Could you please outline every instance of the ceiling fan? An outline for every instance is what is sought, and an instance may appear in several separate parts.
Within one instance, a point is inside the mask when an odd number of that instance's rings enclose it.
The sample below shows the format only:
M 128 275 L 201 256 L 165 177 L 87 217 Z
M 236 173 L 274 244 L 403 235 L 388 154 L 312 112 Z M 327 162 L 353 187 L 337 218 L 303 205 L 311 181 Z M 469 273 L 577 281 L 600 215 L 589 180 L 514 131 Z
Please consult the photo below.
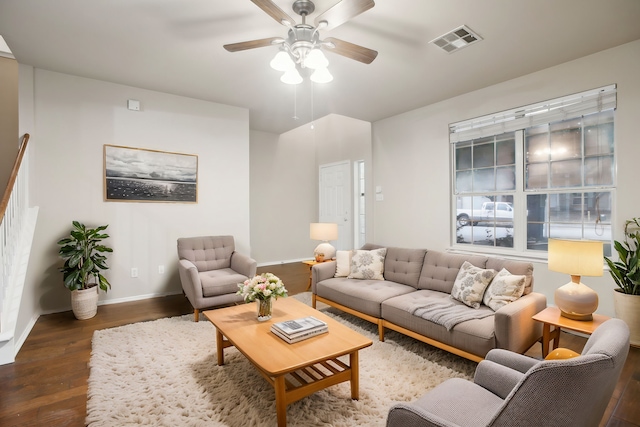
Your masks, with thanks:
M 275 37 L 223 45 L 228 52 L 234 52 L 268 46 L 280 45 L 280 51 L 271 63 L 272 68 L 286 72 L 281 80 L 286 83 L 298 84 L 303 80 L 295 68 L 297 64 L 301 68 L 309 68 L 317 70 L 311 78 L 315 82 L 324 82 L 332 79 L 326 68 L 328 62 L 322 53 L 322 49 L 369 65 L 376 57 L 378 52 L 352 43 L 331 37 L 320 39 L 320 30 L 330 30 L 346 22 L 352 18 L 372 8 L 375 4 L 373 0 L 342 0 L 315 18 L 314 25 L 306 24 L 306 17 L 313 13 L 315 9 L 314 3 L 309 0 L 294 0 L 292 7 L 293 11 L 302 17 L 302 22 L 298 24 L 286 13 L 270 0 L 250 0 L 271 17 L 283 25 L 289 28 L 287 38 Z M 289 72 L 291 79 L 287 78 Z

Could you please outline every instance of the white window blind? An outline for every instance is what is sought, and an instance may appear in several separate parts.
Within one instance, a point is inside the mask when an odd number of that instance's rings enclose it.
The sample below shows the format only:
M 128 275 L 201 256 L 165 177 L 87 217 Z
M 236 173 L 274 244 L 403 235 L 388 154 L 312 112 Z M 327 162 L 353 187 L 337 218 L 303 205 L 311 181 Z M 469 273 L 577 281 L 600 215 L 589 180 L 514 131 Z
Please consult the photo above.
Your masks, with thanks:
M 617 90 L 615 84 L 600 88 L 513 109 L 494 114 L 454 123 L 449 126 L 450 132 L 450 144 L 519 130 L 538 125 L 556 122 L 571 118 L 616 108 L 617 100 L 616 96 Z

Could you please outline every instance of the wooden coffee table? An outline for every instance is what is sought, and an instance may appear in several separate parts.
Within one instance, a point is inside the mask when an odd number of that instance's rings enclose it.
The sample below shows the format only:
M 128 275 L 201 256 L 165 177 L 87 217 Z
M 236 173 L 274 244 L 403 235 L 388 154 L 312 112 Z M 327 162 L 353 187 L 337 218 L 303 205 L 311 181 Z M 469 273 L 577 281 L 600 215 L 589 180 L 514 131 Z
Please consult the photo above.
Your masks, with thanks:
M 211 321 L 216 328 L 217 364 L 224 365 L 224 348 L 235 346 L 256 368 L 275 389 L 277 421 L 279 427 L 286 426 L 286 409 L 287 405 L 325 388 L 346 381 L 350 381 L 352 399 L 359 399 L 359 381 L 358 350 L 372 345 L 372 341 L 322 313 L 293 298 L 282 298 L 273 302 L 273 316 L 269 321 L 259 322 L 256 317 L 256 305 L 253 303 L 218 309 L 204 312 L 205 317 Z M 292 344 L 287 343 L 270 332 L 271 325 L 277 322 L 305 317 L 313 316 L 327 323 L 329 332 Z M 343 362 L 337 357 L 349 355 L 349 365 Z

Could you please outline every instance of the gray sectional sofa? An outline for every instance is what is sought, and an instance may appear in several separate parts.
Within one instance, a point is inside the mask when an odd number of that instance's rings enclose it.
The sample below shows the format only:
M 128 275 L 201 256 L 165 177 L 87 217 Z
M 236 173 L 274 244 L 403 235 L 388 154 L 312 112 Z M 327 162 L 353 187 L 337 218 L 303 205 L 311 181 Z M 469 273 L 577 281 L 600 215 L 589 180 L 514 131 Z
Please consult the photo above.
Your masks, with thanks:
M 384 341 L 385 328 L 391 329 L 471 360 L 480 361 L 491 349 L 500 348 L 523 353 L 542 336 L 541 324 L 532 320 L 532 316 L 546 307 L 546 296 L 533 292 L 533 267 L 531 263 L 478 255 L 463 255 L 429 250 L 388 247 L 384 259 L 383 280 L 359 279 L 344 277 L 336 277 L 336 261 L 322 263 L 312 266 L 312 305 L 319 301 L 378 325 L 379 340 Z M 446 327 L 414 314 L 416 307 L 447 301 L 451 301 L 450 295 L 460 269 L 466 260 L 475 266 L 499 271 L 505 268 L 514 275 L 526 275 L 524 295 L 494 311 L 482 304 L 478 310 L 468 306 L 468 310 L 486 311 L 484 318 L 466 320 L 453 326 Z M 363 249 L 371 250 L 382 247 L 375 245 L 365 245 Z

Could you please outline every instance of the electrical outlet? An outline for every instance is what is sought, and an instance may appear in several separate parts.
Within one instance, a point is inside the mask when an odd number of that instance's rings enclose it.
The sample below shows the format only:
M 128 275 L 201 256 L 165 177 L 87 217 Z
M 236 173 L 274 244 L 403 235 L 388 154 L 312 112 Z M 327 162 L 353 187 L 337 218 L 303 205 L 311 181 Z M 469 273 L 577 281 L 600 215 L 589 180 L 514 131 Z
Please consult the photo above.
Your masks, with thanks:
M 159 265 L 158 269 L 158 273 L 161 275 L 165 273 L 165 269 L 164 265 Z
M 137 278 L 138 276 L 138 269 L 136 268 L 131 268 L 131 277 L 133 278 Z

